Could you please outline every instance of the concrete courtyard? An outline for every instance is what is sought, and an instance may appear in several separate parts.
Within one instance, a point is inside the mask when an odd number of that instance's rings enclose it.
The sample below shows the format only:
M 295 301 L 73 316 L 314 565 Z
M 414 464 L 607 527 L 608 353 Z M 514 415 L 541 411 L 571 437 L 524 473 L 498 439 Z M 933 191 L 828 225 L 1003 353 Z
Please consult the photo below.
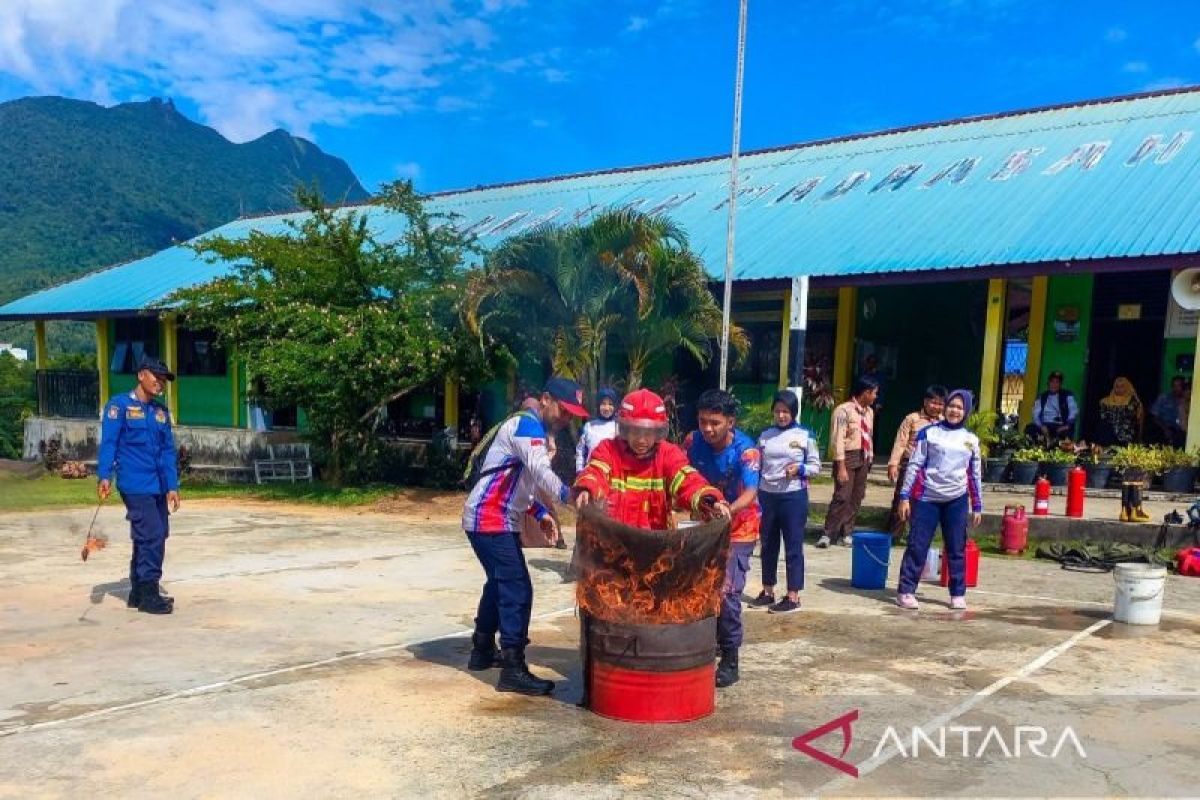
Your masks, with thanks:
M 98 525 L 111 544 L 84 564 L 78 554 L 91 509 L 0 515 L 0 797 L 542 797 L 1028 796 L 1183 796 L 1200 794 L 1200 580 L 1170 577 L 1163 624 L 1142 629 L 1111 623 L 1112 576 L 1064 572 L 1054 563 L 986 558 L 967 613 L 949 611 L 945 589 L 926 583 L 920 613 L 902 612 L 890 603 L 900 551 L 894 549 L 888 591 L 870 592 L 849 587 L 850 551 L 807 548 L 808 578 L 802 613 L 780 618 L 748 609 L 741 683 L 720 693 L 714 717 L 686 725 L 638 726 L 601 719 L 575 706 L 581 691 L 572 585 L 563 579 L 569 551 L 528 551 L 536 590 L 530 665 L 560 682 L 552 699 L 496 694 L 495 673 L 471 674 L 463 668 L 481 573 L 457 524 L 454 497 L 393 503 L 385 514 L 223 501 L 188 502 L 172 522 L 165 586 L 178 600 L 174 616 L 157 618 L 124 608 L 129 542 L 120 504 L 106 505 Z M 1009 754 L 985 737 L 995 729 L 1011 748 L 1016 726 L 1046 728 L 1050 750 L 1069 726 L 1086 754 L 1069 745 L 1052 758 Z M 839 726 L 810 745 L 857 768 L 857 779 L 794 748 L 793 738 L 841 718 L 852 735 L 845 752 Z M 952 737 L 944 755 L 908 752 L 913 727 Z M 981 730 L 966 748 L 961 727 Z M 748 590 L 758 590 L 757 558 Z

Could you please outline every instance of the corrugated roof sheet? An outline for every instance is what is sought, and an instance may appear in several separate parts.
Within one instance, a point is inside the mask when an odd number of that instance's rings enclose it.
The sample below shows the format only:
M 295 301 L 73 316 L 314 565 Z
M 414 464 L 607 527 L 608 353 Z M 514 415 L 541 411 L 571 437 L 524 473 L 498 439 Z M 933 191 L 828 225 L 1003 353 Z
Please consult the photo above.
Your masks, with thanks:
M 1195 88 L 939 124 L 748 153 L 742 159 L 735 275 L 740 280 L 788 278 L 798 274 L 827 278 L 1095 259 L 1200 253 L 1200 89 Z M 433 210 L 456 213 L 488 246 L 540 222 L 581 219 L 598 209 L 624 205 L 668 214 L 684 227 L 714 277 L 724 272 L 728 158 L 703 160 L 578 175 L 439 194 L 430 199 Z M 153 307 L 176 289 L 215 277 L 223 268 L 198 261 L 186 248 L 173 247 L 148 257 L 98 272 L 0 307 L 0 319 L 134 310 Z M 249 230 L 279 231 L 287 215 L 238 220 L 215 230 L 224 236 L 244 236 Z M 368 212 L 381 238 L 395 238 L 402 230 L 403 218 L 372 206 Z

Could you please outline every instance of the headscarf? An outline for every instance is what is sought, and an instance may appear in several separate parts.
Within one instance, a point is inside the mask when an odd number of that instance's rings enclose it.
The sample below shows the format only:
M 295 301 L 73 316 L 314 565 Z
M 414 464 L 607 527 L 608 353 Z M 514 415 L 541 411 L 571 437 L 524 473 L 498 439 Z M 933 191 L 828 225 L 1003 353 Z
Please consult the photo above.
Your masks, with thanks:
M 963 421 L 958 423 L 950 423 L 943 413 L 943 423 L 947 428 L 956 429 L 963 426 L 973 410 L 973 395 L 971 391 L 967 389 L 957 389 L 952 391 L 947 395 L 945 403 L 947 407 L 953 399 L 957 398 L 961 400 L 964 410 Z
M 775 394 L 772 404 L 772 419 L 774 419 L 774 406 L 779 403 L 783 403 L 788 409 L 792 416 L 792 423 L 787 427 L 797 426 L 799 421 L 799 401 L 795 393 L 789 390 L 782 390 Z M 775 427 L 779 427 L 777 422 Z
M 1130 380 L 1123 376 L 1115 378 L 1110 394 L 1101 399 L 1101 404 L 1114 407 L 1122 407 L 1130 404 L 1133 400 L 1137 399 L 1141 403 L 1136 391 Z
M 605 387 L 599 390 L 597 394 L 597 411 L 598 415 L 605 419 L 614 419 L 620 404 L 620 399 L 617 393 L 614 389 Z M 613 407 L 613 412 L 609 417 L 605 418 L 599 413 L 599 408 L 604 400 L 610 401 Z

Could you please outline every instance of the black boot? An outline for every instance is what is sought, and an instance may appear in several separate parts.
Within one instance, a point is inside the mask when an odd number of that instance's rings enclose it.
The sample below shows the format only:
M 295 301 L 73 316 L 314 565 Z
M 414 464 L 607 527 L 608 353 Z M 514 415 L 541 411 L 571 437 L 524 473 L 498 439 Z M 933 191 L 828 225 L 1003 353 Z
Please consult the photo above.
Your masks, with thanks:
M 498 651 L 496 647 L 494 636 L 486 636 L 477 632 L 472 635 L 472 645 L 467 668 L 471 671 L 483 671 L 502 665 Z
M 719 662 L 716 671 L 716 686 L 721 689 L 730 686 L 739 681 L 739 652 L 737 648 L 722 648 Z
M 165 614 L 173 613 L 173 603 L 169 602 L 159 593 L 157 581 L 140 582 L 138 587 L 139 597 L 138 611 L 158 615 Z
M 127 597 L 127 607 L 132 609 L 139 607 L 141 594 L 139 582 L 131 577 L 130 582 L 130 588 Z
M 554 682 L 536 677 L 530 672 L 526 664 L 523 648 L 503 648 L 501 652 L 502 671 L 497 686 L 497 690 L 503 692 L 514 692 L 533 696 L 548 695 L 554 690 Z

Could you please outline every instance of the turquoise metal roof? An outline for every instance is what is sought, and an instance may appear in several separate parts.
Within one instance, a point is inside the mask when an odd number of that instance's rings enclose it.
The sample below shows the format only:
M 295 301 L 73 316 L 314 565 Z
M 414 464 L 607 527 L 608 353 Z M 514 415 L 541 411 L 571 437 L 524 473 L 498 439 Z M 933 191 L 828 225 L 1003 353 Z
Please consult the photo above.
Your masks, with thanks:
M 735 277 L 740 280 L 779 279 L 805 274 L 830 282 L 903 273 L 1200 253 L 1200 87 L 973 119 L 748 153 L 741 160 Z M 581 220 L 600 209 L 620 205 L 668 214 L 685 228 L 714 278 L 724 274 L 728 158 L 717 158 L 525 182 L 436 195 L 430 201 L 433 210 L 456 213 L 487 247 L 541 222 Z M 203 263 L 184 248 L 173 247 L 137 261 L 113 267 L 0 307 L 0 319 L 96 315 L 152 308 L 176 289 L 216 277 L 224 268 Z M 226 237 L 282 229 L 286 215 L 238 220 L 215 230 Z M 397 238 L 404 223 L 398 215 L 370 206 L 371 223 L 383 240 Z

